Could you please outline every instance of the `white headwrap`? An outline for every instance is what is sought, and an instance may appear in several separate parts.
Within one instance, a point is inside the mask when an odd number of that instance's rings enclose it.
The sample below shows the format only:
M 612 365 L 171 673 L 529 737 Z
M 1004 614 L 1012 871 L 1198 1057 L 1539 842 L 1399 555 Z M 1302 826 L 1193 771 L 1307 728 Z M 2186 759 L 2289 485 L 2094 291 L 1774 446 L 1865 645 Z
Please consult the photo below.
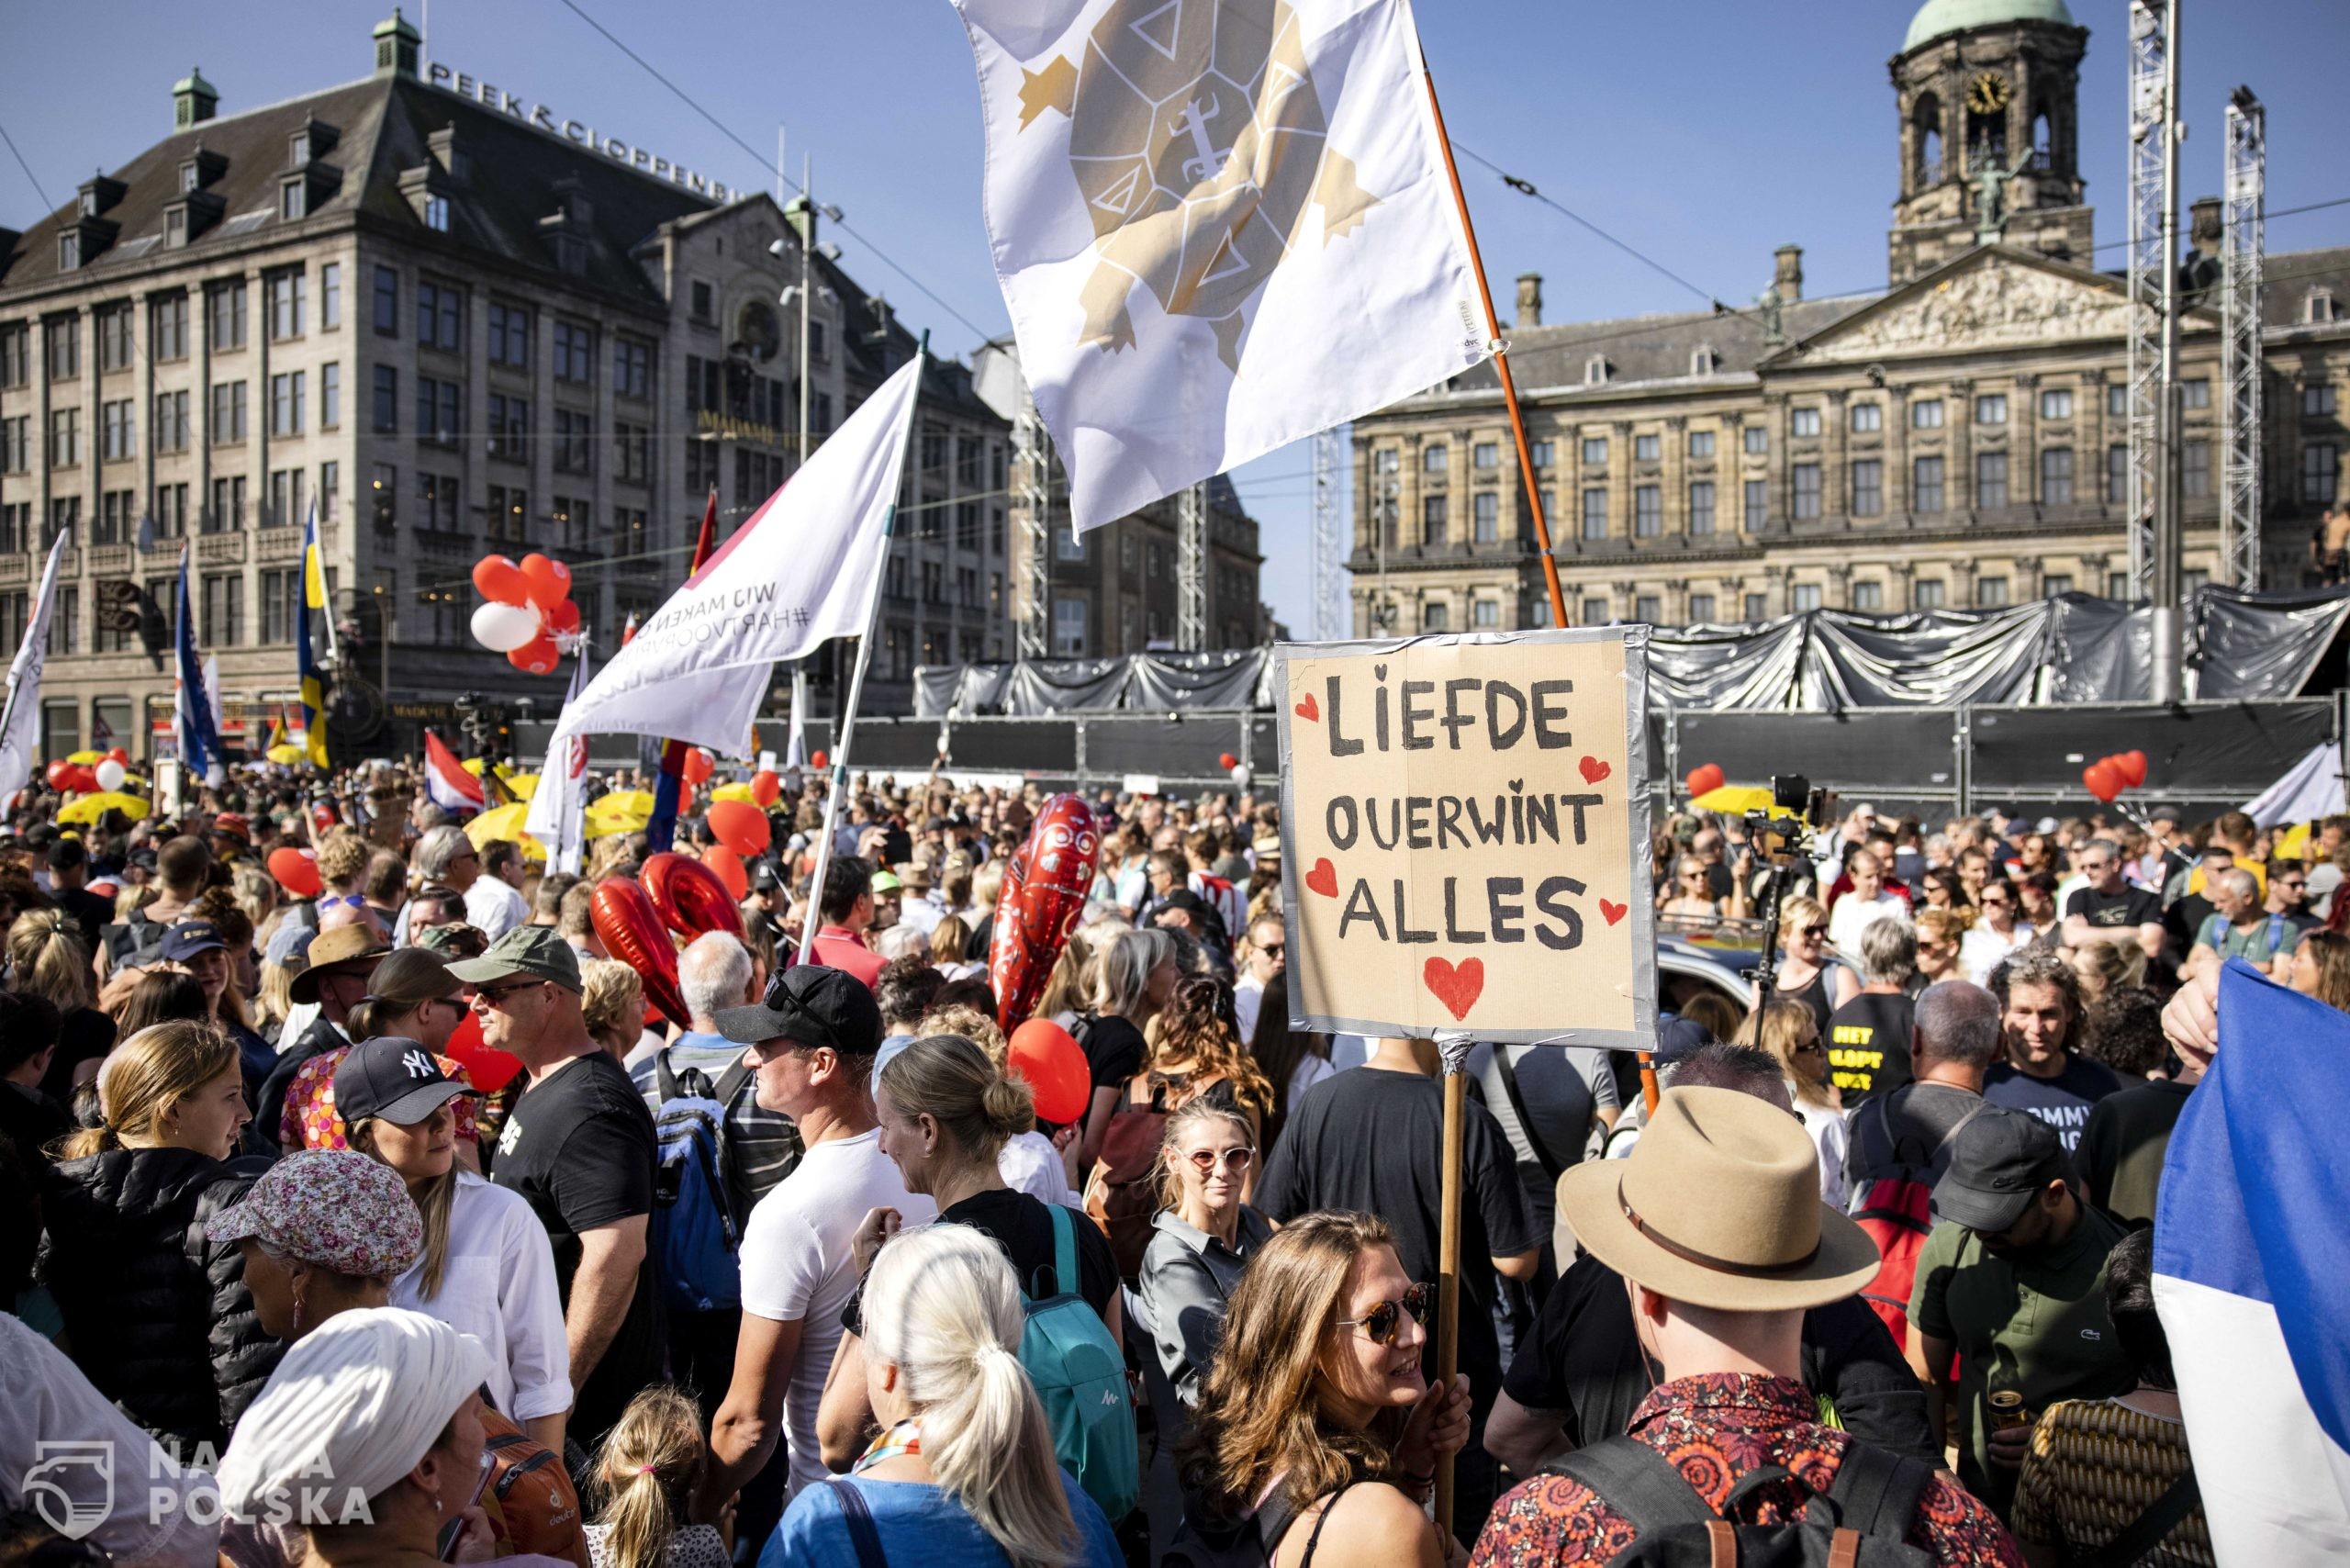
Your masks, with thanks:
M 410 1472 L 439 1438 L 466 1396 L 480 1387 L 487 1369 L 487 1356 L 476 1340 L 436 1318 L 403 1308 L 373 1308 L 339 1313 L 293 1345 L 240 1421 L 217 1473 L 223 1506 L 234 1518 L 255 1518 L 276 1498 L 294 1499 L 297 1513 L 304 1496 L 321 1498 L 328 1518 L 340 1519 L 348 1497 L 374 1498 Z

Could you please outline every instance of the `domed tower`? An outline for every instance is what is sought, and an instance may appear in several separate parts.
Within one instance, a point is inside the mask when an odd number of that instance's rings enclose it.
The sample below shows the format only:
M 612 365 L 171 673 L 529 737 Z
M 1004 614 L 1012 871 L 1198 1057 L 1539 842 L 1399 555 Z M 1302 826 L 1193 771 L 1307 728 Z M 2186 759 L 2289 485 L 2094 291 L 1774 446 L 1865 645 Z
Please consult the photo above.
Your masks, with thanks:
M 2077 86 L 2088 32 L 2075 23 L 2063 0 L 1928 0 L 1915 15 L 1890 69 L 1899 111 L 1900 184 L 1889 241 L 1889 282 L 1899 286 L 1990 240 L 2022 245 L 2084 266 L 2092 263 L 2092 218 L 2077 161 Z

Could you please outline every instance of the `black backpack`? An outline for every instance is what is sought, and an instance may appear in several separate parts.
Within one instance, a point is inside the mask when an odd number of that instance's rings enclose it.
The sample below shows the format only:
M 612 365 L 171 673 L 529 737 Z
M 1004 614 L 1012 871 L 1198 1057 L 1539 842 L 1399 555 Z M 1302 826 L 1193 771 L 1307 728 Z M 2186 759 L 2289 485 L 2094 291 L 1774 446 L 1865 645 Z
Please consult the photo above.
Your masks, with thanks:
M 1664 1455 L 1627 1435 L 1569 1452 L 1543 1468 L 1579 1481 L 1630 1521 L 1637 1538 L 1610 1561 L 1609 1568 L 1934 1568 L 1932 1554 L 1906 1543 L 1909 1523 L 1933 1474 L 1923 1462 L 1856 1442 L 1850 1446 L 1829 1492 L 1812 1495 L 1799 1518 L 1771 1526 L 1740 1522 L 1716 1514 Z M 1742 1475 L 1724 1501 L 1725 1510 L 1762 1484 L 1792 1478 L 1790 1471 L 1775 1464 Z

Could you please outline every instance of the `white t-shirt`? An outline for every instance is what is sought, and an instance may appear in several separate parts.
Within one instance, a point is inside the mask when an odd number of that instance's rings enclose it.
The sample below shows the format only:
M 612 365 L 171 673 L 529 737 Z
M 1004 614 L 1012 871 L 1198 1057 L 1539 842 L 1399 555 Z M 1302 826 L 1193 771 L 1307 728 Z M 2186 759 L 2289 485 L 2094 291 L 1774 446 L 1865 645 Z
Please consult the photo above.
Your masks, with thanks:
M 1234 1007 L 1241 1041 L 1246 1045 L 1253 1040 L 1264 994 L 1264 982 L 1257 978 L 1252 970 L 1245 970 L 1233 986 Z
M 1008 1139 L 999 1152 L 999 1172 L 1005 1184 L 1049 1204 L 1069 1207 L 1077 1206 L 1080 1199 L 1069 1186 L 1063 1157 L 1046 1135 L 1034 1129 Z
M 790 1495 L 827 1476 L 815 1431 L 822 1391 L 843 1333 L 841 1316 L 858 1282 L 850 1240 L 870 1209 L 894 1207 L 909 1230 L 936 1218 L 932 1199 L 906 1193 L 898 1168 L 879 1150 L 878 1129 L 861 1135 L 822 1142 L 808 1148 L 793 1172 L 757 1202 L 749 1218 L 741 1249 L 743 1310 L 769 1321 L 800 1323 L 800 1338 L 786 1396 L 784 1439 L 789 1450 Z
M 460 1168 L 450 1212 L 448 1241 L 439 1295 L 422 1299 L 422 1260 L 392 1283 L 391 1304 L 431 1316 L 475 1338 L 488 1354 L 487 1384 L 495 1406 L 517 1424 L 566 1411 L 573 1401 L 565 1318 L 549 1236 L 525 1198 Z
M 1961 939 L 1960 962 L 1970 979 L 1978 985 L 1987 985 L 1992 970 L 2012 952 L 2031 941 L 2036 932 L 2029 922 L 2017 921 L 2008 935 L 2003 936 L 1984 924 L 1966 931 Z
M 518 890 L 499 878 L 484 872 L 466 891 L 464 900 L 467 923 L 485 932 L 493 941 L 509 930 L 528 922 L 532 910 Z
M 1830 946 L 1857 958 L 1862 935 L 1868 925 L 1889 916 L 1909 924 L 1911 918 L 1908 906 L 1898 897 L 1889 891 L 1880 893 L 1874 900 L 1863 901 L 1855 893 L 1848 893 L 1839 900 L 1830 919 L 1829 937 Z
M 1848 1127 L 1842 1112 L 1830 1108 L 1810 1104 L 1796 1098 L 1795 1110 L 1815 1145 L 1820 1177 L 1821 1201 L 1841 1212 L 1846 1200 L 1845 1157 L 1848 1145 Z M 1789 1092 L 1792 1098 L 1795 1089 L 1790 1082 Z

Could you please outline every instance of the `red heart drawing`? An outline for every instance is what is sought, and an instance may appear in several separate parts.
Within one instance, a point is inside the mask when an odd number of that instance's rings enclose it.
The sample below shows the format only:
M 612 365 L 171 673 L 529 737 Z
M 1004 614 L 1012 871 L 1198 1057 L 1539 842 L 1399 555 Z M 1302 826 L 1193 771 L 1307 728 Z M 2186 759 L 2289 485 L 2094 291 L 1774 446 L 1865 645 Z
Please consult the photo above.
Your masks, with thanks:
M 1628 912 L 1628 905 L 1612 902 L 1603 897 L 1599 902 L 1599 908 L 1608 925 L 1612 926 L 1619 923 Z
M 1587 783 L 1596 783 L 1606 778 L 1611 771 L 1611 764 L 1590 756 L 1584 756 L 1580 760 L 1579 767 L 1583 777 Z
M 1294 706 L 1295 714 L 1311 722 L 1318 722 L 1319 717 L 1318 705 L 1315 697 L 1310 693 Z
M 1304 877 L 1304 884 L 1311 890 L 1325 897 L 1336 897 L 1338 890 L 1337 876 L 1333 864 L 1327 857 L 1319 858 Z
M 1464 1019 L 1483 991 L 1483 978 L 1482 961 L 1474 958 L 1464 960 L 1457 966 L 1438 956 L 1427 959 L 1424 969 L 1424 983 L 1458 1022 Z

